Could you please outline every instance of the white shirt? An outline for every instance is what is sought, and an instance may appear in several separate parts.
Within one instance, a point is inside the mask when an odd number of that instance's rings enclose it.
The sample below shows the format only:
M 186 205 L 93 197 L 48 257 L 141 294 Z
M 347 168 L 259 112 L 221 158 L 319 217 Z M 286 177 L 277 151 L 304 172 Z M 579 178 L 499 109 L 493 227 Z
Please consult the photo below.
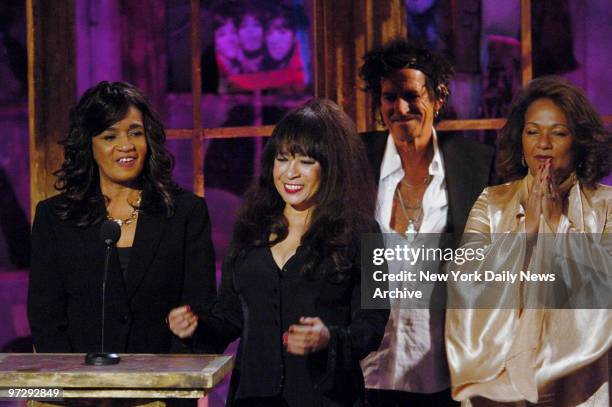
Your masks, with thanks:
M 400 309 L 399 300 L 391 300 L 391 311 L 382 342 L 377 351 L 371 353 L 361 362 L 366 388 L 394 390 L 419 393 L 432 393 L 444 390 L 450 386 L 444 343 L 444 311 L 431 311 L 427 309 Z M 433 157 L 428 169 L 432 179 L 424 194 L 422 203 L 423 217 L 419 233 L 445 233 L 448 211 L 448 201 L 442 155 L 438 146 L 437 135 L 434 129 L 432 136 L 433 148 Z M 381 166 L 377 199 L 377 219 L 384 233 L 397 233 L 390 227 L 394 195 L 399 182 L 404 176 L 401 159 L 391 135 L 389 134 Z M 418 238 L 413 244 L 420 246 Z

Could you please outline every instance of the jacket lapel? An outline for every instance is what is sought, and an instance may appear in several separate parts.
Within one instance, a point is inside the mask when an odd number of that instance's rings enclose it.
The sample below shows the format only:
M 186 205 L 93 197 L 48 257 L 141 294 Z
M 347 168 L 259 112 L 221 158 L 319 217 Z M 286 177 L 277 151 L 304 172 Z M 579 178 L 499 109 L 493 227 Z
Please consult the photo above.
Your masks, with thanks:
M 149 267 L 157 252 L 160 241 L 166 225 L 166 220 L 160 215 L 150 214 L 144 211 L 139 214 L 133 247 L 130 256 L 130 261 L 128 266 L 126 286 L 128 299 L 132 298 L 147 272 Z
M 375 183 L 378 185 L 380 176 L 381 166 L 386 146 L 389 133 L 385 131 L 373 131 L 373 132 L 362 133 L 362 139 L 366 147 L 367 156 Z
M 452 144 L 445 142 L 447 137 L 439 136 L 438 140 L 442 155 L 444 164 L 446 186 L 448 193 L 449 213 L 448 228 L 447 232 L 460 236 L 463 232 L 465 220 L 471 207 L 470 196 L 472 196 L 473 182 L 474 182 L 472 164 L 463 155 L 460 151 L 453 151 Z

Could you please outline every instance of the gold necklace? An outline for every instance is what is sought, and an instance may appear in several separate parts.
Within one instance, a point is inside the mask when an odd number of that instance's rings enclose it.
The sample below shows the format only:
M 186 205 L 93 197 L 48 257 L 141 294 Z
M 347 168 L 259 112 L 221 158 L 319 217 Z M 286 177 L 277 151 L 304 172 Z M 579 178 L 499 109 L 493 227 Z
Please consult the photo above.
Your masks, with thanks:
M 121 228 L 125 225 L 129 225 L 135 221 L 139 213 L 139 209 L 141 202 L 141 196 L 142 192 L 140 192 L 138 199 L 134 203 L 129 205 L 133 208 L 131 214 L 127 218 L 123 219 L 117 218 L 113 218 L 107 210 L 107 219 L 116 222 Z

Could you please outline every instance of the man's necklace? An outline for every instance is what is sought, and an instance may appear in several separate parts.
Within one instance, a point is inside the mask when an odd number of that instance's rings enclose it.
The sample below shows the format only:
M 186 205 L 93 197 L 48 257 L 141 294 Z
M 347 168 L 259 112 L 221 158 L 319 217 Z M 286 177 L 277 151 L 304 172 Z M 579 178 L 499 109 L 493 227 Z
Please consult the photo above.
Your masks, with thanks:
M 418 232 L 418 226 L 422 217 L 423 212 L 422 205 L 418 205 L 418 207 L 413 208 L 418 210 L 416 218 L 411 218 L 408 214 L 406 206 L 400 193 L 399 194 L 399 189 L 396 189 L 396 195 L 400 204 L 401 209 L 407 221 L 407 226 L 404 235 L 408 241 L 412 242 L 416 236 Z
M 433 176 L 429 174 L 423 178 L 421 186 L 422 185 L 428 185 L 431 181 L 433 177 Z M 408 187 L 415 187 L 420 185 L 418 184 L 412 184 L 403 179 L 404 178 L 400 179 L 400 182 Z
M 405 204 L 398 187 L 395 192 L 399 202 L 400 206 L 405 217 L 407 221 L 407 225 L 406 229 L 404 233 L 405 238 L 410 242 L 414 240 L 418 231 L 422 219 L 423 213 L 422 203 L 412 206 Z M 431 182 L 432 176 L 428 174 L 423 180 L 423 185 L 427 185 Z M 409 216 L 407 209 L 416 210 L 418 211 L 415 218 Z M 401 182 L 408 187 L 416 187 L 417 185 L 409 183 L 401 178 Z

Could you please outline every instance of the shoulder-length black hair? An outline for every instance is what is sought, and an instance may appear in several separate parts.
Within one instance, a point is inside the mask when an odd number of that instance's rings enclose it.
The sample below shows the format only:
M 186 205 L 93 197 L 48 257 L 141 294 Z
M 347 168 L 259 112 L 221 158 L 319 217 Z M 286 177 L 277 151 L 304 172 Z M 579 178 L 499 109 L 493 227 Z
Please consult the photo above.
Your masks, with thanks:
M 152 211 L 163 211 L 169 218 L 174 212 L 174 194 L 178 189 L 171 178 L 174 161 L 173 157 L 164 147 L 166 136 L 162 125 L 156 113 L 141 91 L 128 83 L 103 81 L 86 91 L 70 114 L 70 129 L 67 137 L 60 142 L 64 150 L 64 161 L 60 169 L 53 174 L 57 177 L 55 188 L 64 193 L 64 198 L 56 208 L 56 212 L 62 220 L 75 219 L 78 226 L 83 227 L 99 222 L 106 217 L 105 197 L 102 195 L 99 183 L 99 170 L 92 153 L 92 138 L 99 134 L 125 117 L 130 107 L 138 109 L 142 115 L 145 134 L 148 149 L 140 179 L 144 191 L 141 209 Z
M 334 273 L 350 270 L 358 246 L 361 233 L 376 231 L 374 217 L 375 191 L 363 145 L 350 118 L 332 100 L 314 99 L 287 114 L 276 126 L 263 152 L 261 175 L 248 191 L 234 231 L 232 250 L 229 255 L 230 261 L 234 261 L 253 247 L 271 246 L 285 239 L 288 233 L 288 223 L 283 213 L 285 204 L 275 187 L 273 177 L 274 160 L 279 153 L 301 154 L 317 160 L 321 167 L 319 188 L 314 197 L 315 202 L 308 231 L 302 236 L 301 246 L 309 252 L 308 260 L 301 271 L 309 275 L 323 259 L 331 259 Z M 270 236 L 275 236 L 274 240 L 270 240 Z
M 609 174 L 611 169 L 612 135 L 604 126 L 602 121 L 595 109 L 581 90 L 560 77 L 552 76 L 544 76 L 533 80 L 515 97 L 506 123 L 500 131 L 498 139 L 498 147 L 497 172 L 506 182 L 522 178 L 527 174 L 528 169 L 523 164 L 522 134 L 525 124 L 525 115 L 528 108 L 536 100 L 544 98 L 552 100 L 565 114 L 571 131 L 574 136 L 573 150 L 575 155 L 576 174 L 583 186 L 594 187 L 597 182 Z

